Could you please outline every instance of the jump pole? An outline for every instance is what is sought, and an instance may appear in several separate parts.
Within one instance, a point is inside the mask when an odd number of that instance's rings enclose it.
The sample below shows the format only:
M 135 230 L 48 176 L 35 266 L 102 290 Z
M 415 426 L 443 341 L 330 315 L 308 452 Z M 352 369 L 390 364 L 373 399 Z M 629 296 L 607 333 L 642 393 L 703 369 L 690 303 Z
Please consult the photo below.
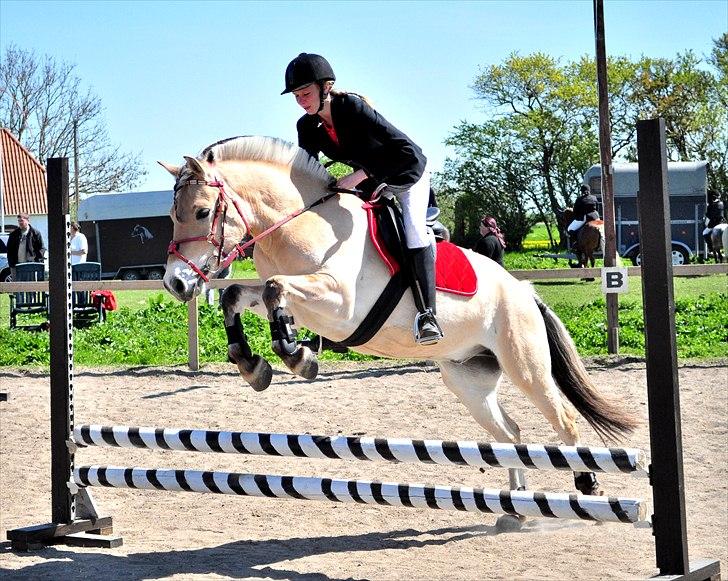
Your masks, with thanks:
M 654 514 L 652 520 L 656 554 L 656 563 L 662 579 L 701 580 L 716 579 L 720 577 L 720 561 L 707 559 L 689 561 L 687 536 L 679 388 L 675 325 L 675 311 L 671 249 L 670 215 L 664 119 L 637 121 L 638 169 L 639 173 L 638 214 L 642 260 L 642 284 L 646 353 L 646 366 L 651 458 L 650 476 L 653 493 Z

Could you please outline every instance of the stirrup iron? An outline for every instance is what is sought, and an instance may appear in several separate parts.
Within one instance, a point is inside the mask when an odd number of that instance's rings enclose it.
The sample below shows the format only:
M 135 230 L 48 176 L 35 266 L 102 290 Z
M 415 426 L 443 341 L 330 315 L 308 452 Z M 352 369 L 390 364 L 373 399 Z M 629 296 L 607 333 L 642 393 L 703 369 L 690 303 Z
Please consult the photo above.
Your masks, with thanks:
M 424 312 L 418 313 L 415 318 L 413 331 L 416 344 L 426 345 L 435 344 L 445 336 L 431 309 L 427 308 Z M 436 332 L 428 335 L 421 335 L 421 329 L 426 325 L 434 327 Z

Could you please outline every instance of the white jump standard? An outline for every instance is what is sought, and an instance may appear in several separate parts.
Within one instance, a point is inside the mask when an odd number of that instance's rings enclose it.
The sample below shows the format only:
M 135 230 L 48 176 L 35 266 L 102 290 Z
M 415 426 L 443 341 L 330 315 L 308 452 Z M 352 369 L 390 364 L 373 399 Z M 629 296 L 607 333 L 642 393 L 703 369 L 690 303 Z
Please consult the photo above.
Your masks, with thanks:
M 114 447 L 292 457 L 413 463 L 542 470 L 589 471 L 604 473 L 629 473 L 636 476 L 647 477 L 647 460 L 643 450 L 627 448 L 490 443 L 469 441 L 415 440 L 417 439 L 305 435 L 143 427 L 83 425 L 74 427 L 74 442 L 80 446 Z
M 186 492 L 212 493 L 245 496 L 354 503 L 514 515 L 527 517 L 573 519 L 607 522 L 636 523 L 646 520 L 647 508 L 643 501 L 634 499 L 585 495 L 573 493 L 547 493 L 532 491 L 493 490 L 467 487 L 433 486 L 360 480 L 349 480 L 313 477 L 248 474 L 208 471 L 138 468 L 111 466 L 90 466 L 75 468 L 74 483 L 79 486 L 93 486 Z

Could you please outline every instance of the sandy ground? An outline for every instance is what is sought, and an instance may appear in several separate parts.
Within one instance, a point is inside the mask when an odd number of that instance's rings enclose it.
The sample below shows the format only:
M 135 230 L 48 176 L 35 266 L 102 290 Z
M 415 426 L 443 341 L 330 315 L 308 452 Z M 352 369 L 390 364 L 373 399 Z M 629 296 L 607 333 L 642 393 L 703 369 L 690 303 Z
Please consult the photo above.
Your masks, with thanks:
M 520 533 L 496 533 L 494 515 L 301 501 L 94 488 L 92 492 L 103 514 L 113 515 L 115 532 L 123 536 L 124 546 L 110 550 L 54 546 L 27 554 L 10 552 L 9 542 L 0 543 L 0 577 L 7 579 L 439 579 L 627 579 L 648 577 L 656 572 L 652 531 L 619 524 L 596 525 L 589 523 L 540 519 L 530 521 Z M 272 387 L 256 394 L 234 374 L 231 366 L 210 366 L 195 374 L 182 367 L 79 371 L 75 379 L 76 423 L 85 423 L 343 435 L 489 440 L 442 383 L 436 367 L 382 362 L 375 365 L 324 366 L 318 379 L 311 383 L 277 370 Z M 724 577 L 728 568 L 728 397 L 728 361 L 680 368 L 690 558 L 720 558 Z M 0 403 L 0 534 L 4 540 L 8 529 L 46 522 L 50 517 L 48 417 L 48 377 L 43 373 L 0 370 L 1 390 L 9 393 L 9 402 Z M 456 467 L 363 463 L 151 451 L 88 448 L 77 454 L 76 465 L 98 463 L 138 466 L 309 475 L 479 486 L 493 488 L 507 487 L 507 471 Z M 641 418 L 646 416 L 645 364 L 635 360 L 588 362 L 589 371 L 604 390 L 618 397 Z M 524 442 L 556 443 L 555 435 L 538 414 L 508 382 L 502 389 L 505 406 L 522 427 Z M 608 494 L 651 499 L 647 481 L 631 477 L 603 475 L 600 479 Z M 550 491 L 572 491 L 570 473 L 529 472 L 530 487 Z M 646 423 L 627 444 L 650 449 Z M 595 434 L 581 421 L 585 443 L 599 444 Z

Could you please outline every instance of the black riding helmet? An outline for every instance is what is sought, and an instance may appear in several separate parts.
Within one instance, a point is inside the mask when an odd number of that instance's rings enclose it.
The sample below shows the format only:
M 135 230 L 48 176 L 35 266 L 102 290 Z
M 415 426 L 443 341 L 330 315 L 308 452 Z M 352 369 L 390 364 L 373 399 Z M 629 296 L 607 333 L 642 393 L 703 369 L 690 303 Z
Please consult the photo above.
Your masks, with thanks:
M 334 81 L 336 78 L 332 68 L 326 59 L 320 55 L 309 53 L 301 53 L 289 63 L 286 69 L 285 76 L 285 89 L 280 95 L 289 93 L 304 86 L 315 82 L 320 84 L 329 80 Z
M 590 189 L 589 186 L 585 185 L 582 185 L 580 189 L 582 195 L 583 194 L 588 194 L 590 193 Z
M 281 94 L 289 93 L 310 84 L 315 83 L 320 87 L 320 104 L 317 112 L 320 112 L 323 108 L 326 96 L 324 93 L 324 83 L 327 81 L 335 81 L 335 76 L 332 68 L 326 59 L 320 55 L 309 53 L 300 53 L 297 57 L 292 60 L 287 67 L 285 74 L 285 89 Z

